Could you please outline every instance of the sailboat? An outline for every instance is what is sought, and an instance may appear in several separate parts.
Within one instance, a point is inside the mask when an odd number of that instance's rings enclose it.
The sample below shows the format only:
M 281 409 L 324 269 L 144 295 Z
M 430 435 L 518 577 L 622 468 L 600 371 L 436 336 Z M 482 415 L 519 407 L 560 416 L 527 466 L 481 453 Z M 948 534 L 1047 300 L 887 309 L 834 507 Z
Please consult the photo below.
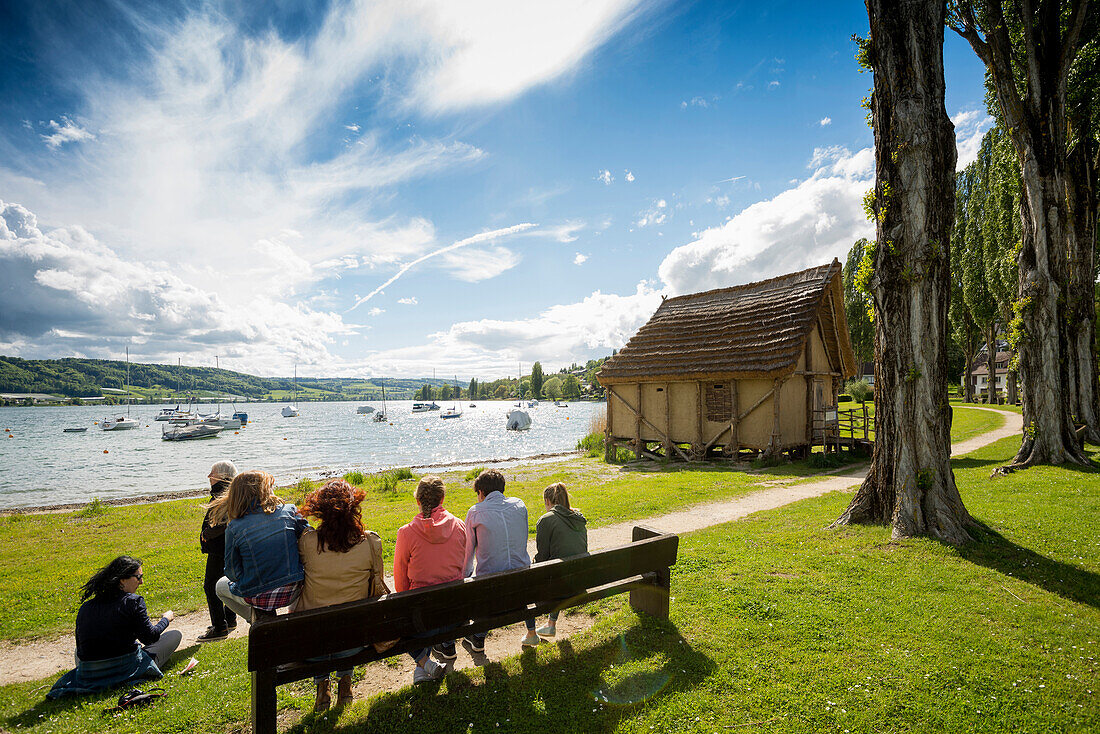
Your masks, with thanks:
M 456 374 L 454 387 L 455 391 L 455 398 L 456 402 L 448 409 L 441 413 L 441 419 L 447 419 L 458 418 L 462 416 L 462 410 L 457 405 L 457 401 L 459 390 L 457 380 L 457 376 Z
M 127 413 L 125 417 L 120 415 L 116 417 L 103 419 L 100 423 L 101 429 L 106 431 L 125 430 L 135 429 L 139 426 L 139 422 L 130 418 L 130 400 L 128 388 L 129 376 L 128 346 L 126 352 L 126 378 L 123 387 L 127 395 Z
M 387 419 L 387 412 L 384 382 L 381 382 L 382 400 L 382 409 L 374 413 L 373 420 L 376 422 L 385 422 Z
M 294 406 L 290 406 L 288 405 L 283 407 L 281 413 L 283 417 L 299 417 L 297 392 L 296 373 L 296 365 L 295 363 L 294 374 Z

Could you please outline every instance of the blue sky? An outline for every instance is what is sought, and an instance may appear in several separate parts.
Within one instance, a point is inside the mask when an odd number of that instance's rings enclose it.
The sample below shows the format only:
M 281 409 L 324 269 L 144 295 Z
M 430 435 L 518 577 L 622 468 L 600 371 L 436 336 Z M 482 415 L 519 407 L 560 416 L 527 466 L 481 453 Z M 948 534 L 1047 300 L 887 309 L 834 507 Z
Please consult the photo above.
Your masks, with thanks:
M 873 177 L 872 136 L 860 103 L 872 81 L 854 63 L 851 35 L 868 27 L 862 2 L 663 2 L 648 0 L 279 2 L 269 3 L 0 3 L 0 355 L 120 357 L 127 346 L 136 361 L 213 364 L 265 375 L 310 375 L 500 377 L 539 360 L 547 370 L 605 355 L 623 344 L 666 296 L 746 282 L 842 258 L 856 238 L 874 234 L 859 205 Z M 981 65 L 961 40 L 947 35 L 947 110 L 955 121 L 961 163 L 971 160 L 987 126 Z

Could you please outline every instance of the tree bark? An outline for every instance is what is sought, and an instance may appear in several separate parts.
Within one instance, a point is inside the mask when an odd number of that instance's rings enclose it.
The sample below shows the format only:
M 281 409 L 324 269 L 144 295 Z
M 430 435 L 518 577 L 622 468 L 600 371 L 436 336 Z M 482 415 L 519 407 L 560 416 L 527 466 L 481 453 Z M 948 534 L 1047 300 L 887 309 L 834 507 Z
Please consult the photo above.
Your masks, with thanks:
M 950 409 L 947 397 L 947 365 L 946 342 L 950 296 L 950 240 L 953 222 L 956 156 L 953 127 L 944 107 L 943 42 L 945 7 L 943 0 L 866 0 L 871 31 L 866 51 L 875 76 L 872 103 L 876 158 L 875 207 L 878 234 L 871 283 L 875 314 L 876 387 L 876 438 L 870 472 L 836 526 L 856 522 L 891 522 L 893 538 L 927 534 L 956 545 L 970 540 L 966 527 L 972 522 L 958 494 L 950 464 Z
M 993 404 L 999 402 L 996 396 L 996 382 L 995 378 L 996 360 L 996 353 L 995 322 L 991 322 L 986 326 L 985 335 L 985 340 L 987 356 L 987 381 L 986 404 Z
M 972 375 L 974 352 L 973 348 L 964 351 L 965 366 L 965 381 L 963 395 L 963 401 L 967 403 L 974 403 L 973 379 Z
M 1085 425 L 1085 439 L 1094 444 L 1100 444 L 1100 414 L 1097 385 L 1098 377 L 1095 347 L 1095 256 L 1097 217 L 1096 167 L 1097 157 L 1092 131 L 1087 125 L 1090 119 L 1079 120 L 1077 144 L 1069 157 L 1068 166 L 1071 183 L 1069 190 L 1070 217 L 1077 245 L 1076 251 L 1071 253 L 1069 264 L 1070 272 L 1066 282 L 1070 340 L 1068 347 L 1071 356 L 1069 360 L 1076 374 L 1071 384 L 1074 388 L 1070 406 L 1077 421 Z

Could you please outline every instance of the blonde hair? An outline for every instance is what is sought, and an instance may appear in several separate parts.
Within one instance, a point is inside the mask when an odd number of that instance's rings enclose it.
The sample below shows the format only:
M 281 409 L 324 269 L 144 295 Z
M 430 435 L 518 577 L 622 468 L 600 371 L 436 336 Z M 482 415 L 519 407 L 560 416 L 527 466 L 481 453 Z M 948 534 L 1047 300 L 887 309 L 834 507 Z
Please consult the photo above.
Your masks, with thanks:
M 570 510 L 569 494 L 564 484 L 559 482 L 546 487 L 543 492 L 544 500 L 549 502 L 553 505 L 561 505 Z
M 430 516 L 431 512 L 442 503 L 445 495 L 444 482 L 440 477 L 430 475 L 422 478 L 419 482 L 414 494 L 414 498 L 420 506 L 424 517 Z
M 252 469 L 236 475 L 230 483 L 228 490 L 206 506 L 210 511 L 212 524 L 221 525 L 258 510 L 270 514 L 283 504 L 283 500 L 274 494 L 275 479 L 270 473 Z

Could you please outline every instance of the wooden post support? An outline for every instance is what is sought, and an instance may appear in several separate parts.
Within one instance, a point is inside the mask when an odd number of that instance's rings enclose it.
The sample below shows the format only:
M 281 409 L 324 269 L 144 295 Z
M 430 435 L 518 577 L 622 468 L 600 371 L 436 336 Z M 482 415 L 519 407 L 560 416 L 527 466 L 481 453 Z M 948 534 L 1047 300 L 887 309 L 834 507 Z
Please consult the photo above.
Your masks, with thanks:
M 665 428 L 666 426 L 664 448 L 666 457 L 671 459 L 673 455 L 672 430 L 671 404 L 670 397 L 670 382 L 663 385 L 665 396 L 665 415 L 666 419 Z
M 606 418 L 605 441 L 605 462 L 611 462 L 615 455 L 615 447 L 613 427 L 613 407 L 612 400 L 615 394 L 613 385 L 607 385 L 607 392 Z
M 634 440 L 635 452 L 638 458 L 642 458 L 642 451 L 644 447 L 642 443 L 641 433 L 642 415 L 643 406 L 642 403 L 642 386 L 640 382 L 636 384 L 637 390 L 637 411 L 635 414 L 635 436 Z
M 671 579 L 670 568 L 666 567 L 656 572 L 656 582 L 653 586 L 631 590 L 629 594 L 629 601 L 631 608 L 638 612 L 645 613 L 660 619 L 668 620 L 671 585 Z M 660 535 L 658 531 L 642 526 L 634 526 L 632 533 L 632 543 Z
M 702 380 L 696 382 L 697 388 L 697 446 L 702 447 L 705 445 L 704 430 L 705 432 L 704 419 L 704 410 L 705 390 Z M 705 458 L 706 449 L 701 448 L 695 452 L 700 459 Z
M 273 670 L 252 671 L 251 701 L 252 734 L 277 734 L 276 691 L 275 676 Z
M 730 426 L 732 451 L 728 452 L 736 459 L 740 453 L 739 434 L 739 425 L 741 418 L 739 412 L 739 401 L 738 382 L 732 379 L 729 384 L 731 407 L 731 424 Z

